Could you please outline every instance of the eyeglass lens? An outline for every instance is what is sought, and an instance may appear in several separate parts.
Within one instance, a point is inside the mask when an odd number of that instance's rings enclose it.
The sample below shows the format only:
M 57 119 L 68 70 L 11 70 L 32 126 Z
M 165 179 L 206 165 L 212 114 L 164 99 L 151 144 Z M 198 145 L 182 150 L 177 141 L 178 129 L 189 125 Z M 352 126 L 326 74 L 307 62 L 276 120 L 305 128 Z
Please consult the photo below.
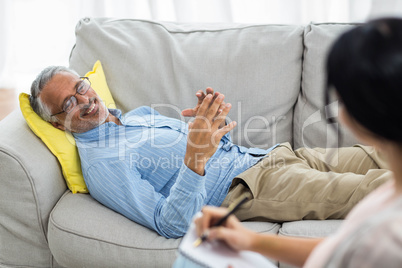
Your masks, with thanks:
M 88 79 L 83 79 L 82 81 L 77 88 L 77 93 L 81 95 L 84 95 L 88 91 L 90 87 L 90 83 Z M 70 97 L 70 98 L 65 104 L 63 108 L 63 110 L 67 113 L 74 109 L 78 102 L 75 96 L 76 95 Z

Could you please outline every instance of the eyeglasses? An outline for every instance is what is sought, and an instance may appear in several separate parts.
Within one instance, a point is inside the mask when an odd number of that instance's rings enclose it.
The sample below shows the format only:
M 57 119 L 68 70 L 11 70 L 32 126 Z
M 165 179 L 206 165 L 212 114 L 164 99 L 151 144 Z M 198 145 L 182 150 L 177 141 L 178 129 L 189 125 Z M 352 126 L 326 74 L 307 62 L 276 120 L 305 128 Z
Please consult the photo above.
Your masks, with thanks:
M 89 81 L 88 77 L 80 77 L 81 81 L 77 86 L 76 89 L 76 93 L 67 100 L 63 106 L 63 111 L 50 115 L 53 116 L 66 112 L 67 114 L 69 113 L 77 106 L 78 102 L 75 96 L 76 96 L 76 94 L 84 95 L 87 93 L 91 86 L 91 82 Z

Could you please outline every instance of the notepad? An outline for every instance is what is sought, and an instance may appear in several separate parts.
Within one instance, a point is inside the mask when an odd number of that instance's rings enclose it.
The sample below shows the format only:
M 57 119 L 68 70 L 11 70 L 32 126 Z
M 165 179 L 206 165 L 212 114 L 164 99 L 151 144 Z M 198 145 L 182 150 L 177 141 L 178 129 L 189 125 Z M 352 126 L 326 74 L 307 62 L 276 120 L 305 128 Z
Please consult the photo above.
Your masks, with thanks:
M 184 237 L 179 247 L 178 251 L 181 256 L 202 267 L 219 268 L 231 266 L 234 268 L 245 268 L 250 267 L 256 268 L 260 267 L 269 268 L 276 268 L 276 266 L 261 254 L 249 251 L 236 251 L 227 246 L 228 245 L 221 241 L 215 241 L 211 242 L 207 241 L 196 247 L 193 246 L 194 241 L 198 238 L 196 232 L 194 223 L 192 223 L 187 233 Z

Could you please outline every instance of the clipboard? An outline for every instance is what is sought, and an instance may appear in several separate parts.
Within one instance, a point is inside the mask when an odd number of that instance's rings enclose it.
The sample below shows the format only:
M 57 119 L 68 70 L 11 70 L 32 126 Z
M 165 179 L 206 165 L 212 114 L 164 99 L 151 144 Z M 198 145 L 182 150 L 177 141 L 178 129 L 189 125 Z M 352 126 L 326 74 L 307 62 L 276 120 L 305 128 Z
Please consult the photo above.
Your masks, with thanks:
M 230 248 L 226 243 L 219 241 L 206 242 L 197 247 L 193 246 L 194 241 L 198 238 L 194 223 L 192 223 L 187 233 L 183 238 L 181 243 L 178 248 L 179 258 L 185 258 L 188 264 L 189 261 L 195 267 L 222 268 L 226 268 L 230 266 L 234 268 L 248 268 L 246 267 L 255 268 L 261 267 L 268 268 L 278 268 L 263 255 L 250 251 L 236 251 Z

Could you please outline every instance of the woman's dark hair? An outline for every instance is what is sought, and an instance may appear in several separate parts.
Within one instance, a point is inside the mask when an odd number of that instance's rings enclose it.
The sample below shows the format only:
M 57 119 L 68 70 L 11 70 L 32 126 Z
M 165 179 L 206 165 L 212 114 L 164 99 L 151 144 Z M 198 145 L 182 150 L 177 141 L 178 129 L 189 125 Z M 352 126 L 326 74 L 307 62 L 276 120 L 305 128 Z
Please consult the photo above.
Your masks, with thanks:
M 326 101 L 328 105 L 330 91 L 335 89 L 344 105 L 349 115 L 374 134 L 391 141 L 402 143 L 402 19 L 392 18 L 385 18 L 371 21 L 355 28 L 341 35 L 331 48 L 327 61 L 327 78 Z

